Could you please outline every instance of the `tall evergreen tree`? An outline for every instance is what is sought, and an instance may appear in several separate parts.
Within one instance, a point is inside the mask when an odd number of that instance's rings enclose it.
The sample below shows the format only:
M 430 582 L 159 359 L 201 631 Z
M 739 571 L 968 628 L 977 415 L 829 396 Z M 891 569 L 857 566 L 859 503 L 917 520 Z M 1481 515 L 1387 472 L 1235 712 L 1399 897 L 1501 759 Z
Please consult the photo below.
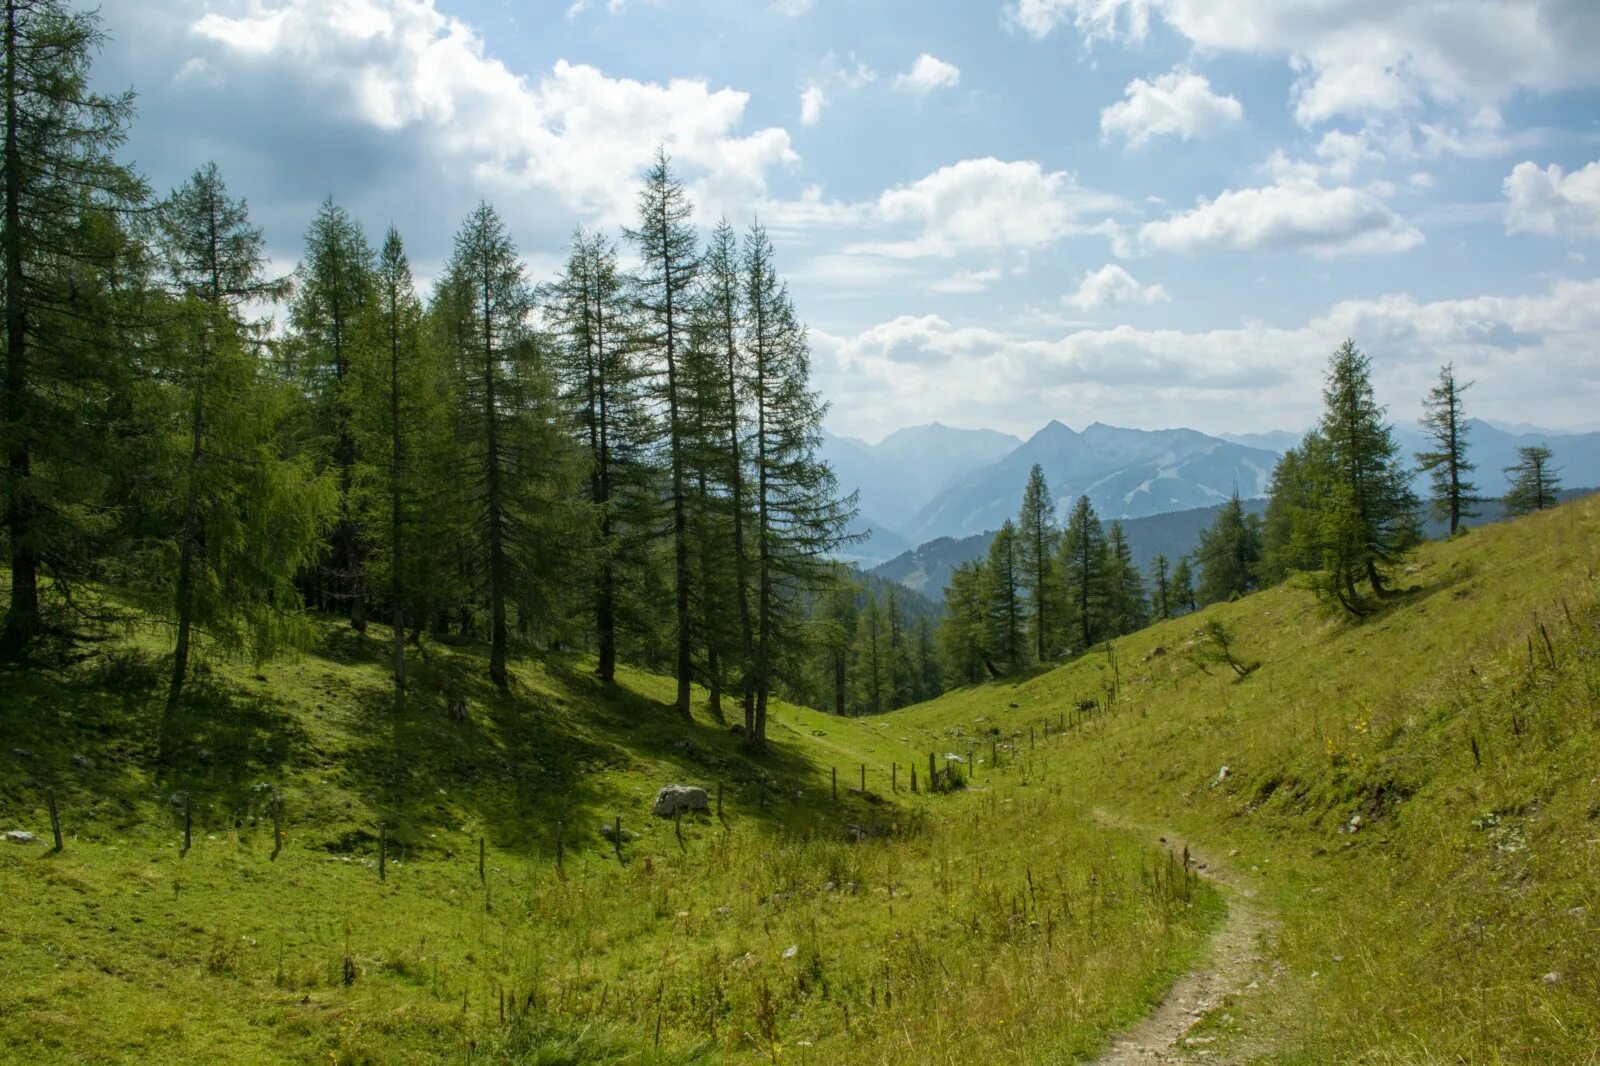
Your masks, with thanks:
M 884 620 L 882 607 L 876 594 L 870 588 L 866 590 L 855 633 L 855 646 L 853 654 L 856 691 L 855 704 L 865 713 L 878 714 L 885 710 L 888 685 L 884 647 Z
M 513 243 L 498 213 L 485 201 L 470 214 L 458 232 L 436 299 L 437 313 L 452 351 L 455 392 L 462 405 L 458 424 L 470 466 L 464 472 L 476 518 L 476 550 L 469 555 L 488 596 L 490 634 L 490 679 L 501 688 L 508 683 L 508 610 L 519 589 L 524 588 L 529 555 L 537 549 L 530 541 L 532 468 L 539 457 L 531 454 L 529 412 L 538 404 L 538 377 L 528 323 L 534 299 Z
M 1332 355 L 1324 389 L 1324 410 L 1318 433 L 1326 445 L 1326 458 L 1315 473 L 1316 520 L 1296 524 L 1295 535 L 1300 551 L 1320 557 L 1320 572 L 1313 585 L 1317 592 L 1355 614 L 1367 613 L 1370 602 L 1356 590 L 1359 582 L 1368 586 L 1373 597 L 1384 595 L 1385 570 L 1399 562 L 1418 542 L 1417 503 L 1390 427 L 1383 420 L 1384 411 L 1375 401 L 1370 380 L 1370 360 L 1348 340 Z
M 983 680 L 986 673 L 995 677 L 1000 672 L 993 667 L 988 655 L 989 607 L 988 575 L 983 562 L 974 560 L 958 564 L 952 573 L 945 595 L 945 609 L 937 635 L 946 675 L 957 684 L 971 684 Z
M 357 220 L 330 198 L 322 204 L 307 231 L 305 254 L 297 272 L 296 296 L 290 311 L 294 375 L 309 402 L 311 419 L 309 447 L 319 464 L 335 471 L 339 495 L 339 515 L 327 567 L 332 603 L 348 615 L 356 631 L 366 630 L 367 594 L 364 572 L 365 534 L 360 527 L 355 487 L 358 458 L 355 425 L 353 367 L 361 358 L 361 326 L 374 294 L 375 257 Z
M 1053 617 L 1049 608 L 1054 596 L 1054 562 L 1060 539 L 1060 531 L 1056 525 L 1055 504 L 1040 465 L 1036 463 L 1031 469 L 1021 505 L 1017 526 L 1020 578 L 1029 604 L 1030 626 L 1036 660 L 1045 662 L 1051 651 Z
M 1106 577 L 1106 540 L 1100 522 L 1088 498 L 1085 494 L 1077 500 L 1070 515 L 1062 542 L 1060 570 L 1072 642 L 1079 651 L 1086 650 L 1099 640 L 1103 632 L 1107 598 Z
M 1015 670 L 1026 663 L 1025 607 L 1022 596 L 1022 579 L 1017 531 L 1013 522 L 1007 518 L 990 544 L 986 568 L 990 578 L 988 610 L 989 630 L 986 643 L 992 656 L 1002 662 L 1007 670 Z
M 97 13 L 76 11 L 63 0 L 4 0 L 3 52 L 0 91 L 4 96 L 3 215 L 0 219 L 0 267 L 3 271 L 4 360 L 0 388 L 0 498 L 10 573 L 9 598 L 0 632 L 0 654 L 24 654 L 46 628 L 41 606 L 41 575 L 62 595 L 98 556 L 106 526 L 103 494 L 118 407 L 129 394 L 131 325 L 143 293 L 142 251 L 129 234 L 127 213 L 145 200 L 144 184 L 114 158 L 132 116 L 133 94 L 105 96 L 90 90 L 90 63 L 104 42 Z
M 681 717 L 690 717 L 694 638 L 691 621 L 690 514 L 692 484 L 689 457 L 693 428 L 687 415 L 689 400 L 680 381 L 683 360 L 689 341 L 691 310 L 700 269 L 696 234 L 691 221 L 692 207 L 683 184 L 673 172 L 664 149 L 658 149 L 656 161 L 648 172 L 638 202 L 638 226 L 626 234 L 635 243 L 641 262 L 635 297 L 640 315 L 640 336 L 647 357 L 655 372 L 654 393 L 666 416 L 666 456 L 669 473 L 668 502 L 670 512 L 676 634 L 676 707 Z
M 655 468 L 650 454 L 655 429 L 641 389 L 644 375 L 632 334 L 624 280 L 619 270 L 615 247 L 601 234 L 579 229 L 575 235 L 566 268 L 549 289 L 547 311 L 557 337 L 557 374 L 567 403 L 575 415 L 573 429 L 586 460 L 585 494 L 592 511 L 592 604 L 599 677 L 608 684 L 615 679 L 621 588 L 629 571 L 641 564 L 647 535 L 654 521 Z
M 262 231 L 250 225 L 246 204 L 231 199 L 216 166 L 203 166 L 162 205 L 160 219 L 175 301 L 162 372 L 174 384 L 182 405 L 173 414 L 175 476 L 182 512 L 174 518 L 177 556 L 171 583 L 178 628 L 167 705 L 177 706 L 185 687 L 194 630 L 203 628 L 226 645 L 245 646 L 260 657 L 290 633 L 299 599 L 292 578 L 312 561 L 332 505 L 326 479 L 318 477 L 305 460 L 283 459 L 282 423 L 288 408 L 288 392 L 269 373 L 259 353 L 266 327 L 245 318 L 245 306 L 281 297 L 285 285 L 266 278 Z
M 794 602 L 798 595 L 826 587 L 828 555 L 848 540 L 843 528 L 854 511 L 854 496 L 841 501 L 832 470 L 817 456 L 826 406 L 810 386 L 810 351 L 804 328 L 797 322 L 787 290 L 775 274 L 771 242 L 760 225 L 751 225 L 743 256 L 751 421 L 753 580 L 755 604 L 752 668 L 755 678 L 754 714 L 747 713 L 747 739 L 756 746 L 765 744 L 768 695 L 784 654 L 803 641 Z
M 1164 553 L 1158 553 L 1151 562 L 1150 579 L 1152 613 L 1155 620 L 1161 621 L 1172 617 L 1170 562 Z
M 1246 594 L 1255 589 L 1262 552 L 1260 520 L 1253 514 L 1246 513 L 1236 490 L 1209 527 L 1202 531 L 1195 554 L 1202 569 L 1197 597 L 1202 604 L 1224 601 Z
M 1193 581 L 1191 564 L 1188 556 L 1181 557 L 1174 567 L 1169 594 L 1170 605 L 1174 615 L 1191 612 L 1197 609 L 1197 600 Z
M 1473 383 L 1461 383 L 1456 379 L 1453 364 L 1447 364 L 1440 368 L 1439 380 L 1424 401 L 1424 414 L 1420 423 L 1435 446 L 1416 455 L 1422 470 L 1430 474 L 1432 487 L 1431 507 L 1435 518 L 1448 522 L 1449 534 L 1453 538 L 1459 530 L 1462 520 L 1477 515 L 1474 505 L 1479 502 L 1476 486 L 1465 477 L 1476 467 L 1466 458 L 1467 442 L 1470 426 L 1462 414 L 1462 395 Z
M 1105 582 L 1107 594 L 1106 624 L 1110 635 L 1124 635 L 1144 627 L 1148 621 L 1148 609 L 1142 579 L 1132 557 L 1132 551 L 1120 521 L 1113 521 L 1107 533 L 1106 546 L 1106 571 Z
M 1263 584 L 1272 584 L 1283 580 L 1292 573 L 1315 571 L 1320 564 L 1320 555 L 1313 549 L 1308 551 L 1306 537 L 1295 538 L 1296 525 L 1316 521 L 1318 482 L 1319 472 L 1327 468 L 1326 443 L 1317 431 L 1311 431 L 1299 445 L 1287 450 L 1280 458 L 1273 471 L 1269 499 L 1261 527 L 1261 558 L 1257 568 L 1257 578 Z
M 1553 451 L 1543 444 L 1518 447 L 1518 462 L 1504 471 L 1512 480 L 1503 501 L 1507 515 L 1518 516 L 1553 507 L 1559 502 L 1559 469 L 1552 465 Z

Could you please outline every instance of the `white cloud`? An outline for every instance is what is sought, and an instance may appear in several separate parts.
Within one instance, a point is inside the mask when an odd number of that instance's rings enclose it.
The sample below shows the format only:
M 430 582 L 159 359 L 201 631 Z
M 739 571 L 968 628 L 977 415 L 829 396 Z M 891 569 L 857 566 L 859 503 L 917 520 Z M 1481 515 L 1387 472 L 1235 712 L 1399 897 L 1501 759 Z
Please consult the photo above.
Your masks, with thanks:
M 801 107 L 800 114 L 802 124 L 808 126 L 817 125 L 820 121 L 823 109 L 827 101 L 824 89 L 820 85 L 813 84 L 808 86 L 801 92 Z
M 1139 234 L 1142 244 L 1171 251 L 1307 252 L 1322 257 L 1400 252 L 1422 243 L 1424 236 L 1387 206 L 1375 191 L 1350 187 L 1326 188 L 1311 180 L 1290 178 L 1271 186 L 1225 191 L 1212 200 L 1201 200 L 1197 207 L 1141 226 Z
M 960 271 L 948 277 L 931 283 L 928 287 L 931 291 L 946 294 L 972 294 L 985 291 L 1003 275 L 997 267 L 973 271 Z
M 1100 114 L 1100 125 L 1103 136 L 1122 135 L 1129 145 L 1137 147 L 1163 135 L 1176 135 L 1186 142 L 1243 120 L 1243 107 L 1236 98 L 1216 94 L 1204 76 L 1176 71 L 1158 76 L 1153 84 L 1141 78 L 1130 82 L 1125 90 L 1125 99 L 1103 109 Z
M 435 0 L 368 0 L 339 6 L 316 0 L 284 0 L 235 17 L 209 13 L 192 24 L 193 33 L 232 54 L 227 67 L 237 70 L 252 63 L 282 65 L 343 118 L 387 131 L 420 130 L 435 151 L 471 167 L 476 177 L 517 190 L 544 188 L 587 217 L 608 222 L 631 216 L 637 175 L 661 143 L 693 182 L 702 206 L 746 201 L 763 195 L 769 169 L 796 161 L 787 132 L 778 127 L 740 133 L 749 94 L 729 88 L 713 89 L 702 80 L 676 79 L 663 84 L 611 77 L 593 67 L 560 61 L 535 81 L 516 74 L 488 53 L 484 41 L 470 26 L 435 9 Z
M 833 401 L 832 429 L 871 437 L 905 424 L 957 418 L 1027 434 L 1053 416 L 1075 423 L 1096 420 L 1152 428 L 1182 424 L 1205 430 L 1259 430 L 1307 425 L 1317 414 L 1325 356 L 1348 336 L 1372 357 L 1378 398 L 1396 414 L 1414 409 L 1443 362 L 1450 361 L 1480 383 L 1481 415 L 1514 418 L 1536 403 L 1544 420 L 1559 425 L 1590 425 L 1600 393 L 1600 365 L 1593 360 L 1593 339 L 1600 330 L 1600 281 L 1555 283 L 1544 293 L 1420 302 L 1404 293 L 1341 303 L 1295 327 L 1254 325 L 1208 330 L 1081 329 L 1043 338 L 1016 331 L 957 325 L 939 316 L 900 317 L 851 336 L 816 335 L 819 382 Z
M 1098 269 L 1086 272 L 1075 292 L 1064 297 L 1063 302 L 1078 309 L 1087 311 L 1115 304 L 1134 303 L 1150 304 L 1167 301 L 1169 296 L 1160 284 L 1143 286 L 1127 271 L 1117 264 L 1107 264 Z
M 809 12 L 815 6 L 815 0 L 775 0 L 772 6 L 775 11 L 790 17 L 799 17 Z
M 1522 232 L 1573 237 L 1600 237 L 1600 160 L 1568 174 L 1556 163 L 1542 169 L 1530 160 L 1518 164 L 1503 183 L 1507 199 L 1506 220 L 1508 234 Z
M 1340 116 L 1369 116 L 1409 109 L 1426 100 L 1449 105 L 1499 104 L 1519 89 L 1546 91 L 1600 84 L 1600 66 L 1593 58 L 1600 46 L 1600 6 L 1589 0 L 1456 0 L 1450 3 L 1335 3 L 1328 0 L 1016 0 L 1006 8 L 1008 19 L 1038 39 L 1060 27 L 1073 26 L 1085 39 L 1142 40 L 1157 18 L 1202 50 L 1286 57 L 1297 74 L 1294 96 L 1297 119 L 1309 125 Z
M 953 88 L 959 84 L 960 70 L 954 65 L 925 53 L 917 58 L 909 71 L 898 76 L 894 81 L 895 88 L 919 95 L 925 95 L 938 89 Z
M 883 223 L 920 225 L 921 233 L 913 239 L 895 242 L 857 244 L 848 250 L 896 257 L 949 256 L 968 250 L 1025 249 L 1047 246 L 1065 235 L 1087 229 L 1078 221 L 1085 212 L 1109 210 L 1121 204 L 1117 198 L 1080 187 L 1069 172 L 1047 172 L 1035 161 L 1002 161 L 991 157 L 967 160 L 942 168 L 918 181 L 885 191 L 876 202 L 876 215 Z

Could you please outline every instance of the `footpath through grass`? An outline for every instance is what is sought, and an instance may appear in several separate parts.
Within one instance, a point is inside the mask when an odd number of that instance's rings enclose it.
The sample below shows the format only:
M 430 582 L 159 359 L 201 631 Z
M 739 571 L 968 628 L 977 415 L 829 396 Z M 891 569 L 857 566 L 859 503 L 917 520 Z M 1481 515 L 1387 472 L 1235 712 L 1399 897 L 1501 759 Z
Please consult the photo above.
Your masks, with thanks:
M 632 671 L 608 691 L 578 658 L 521 667 L 507 696 L 484 684 L 478 648 L 435 646 L 413 673 L 413 697 L 397 712 L 385 681 L 386 631 L 360 637 L 329 622 L 314 653 L 265 667 L 212 662 L 182 714 L 163 714 L 163 633 L 138 621 L 68 666 L 1 673 L 0 828 L 33 831 L 36 844 L 0 843 L 0 1059 L 34 1062 L 1008 1062 L 1074 1061 L 1140 1016 L 1193 957 L 1222 902 L 1137 834 L 1111 833 L 1084 817 L 1075 780 L 1058 769 L 1071 738 L 996 738 L 999 769 L 982 750 L 973 788 L 928 795 L 927 753 L 966 755 L 995 706 L 957 727 L 927 730 L 906 719 L 850 720 L 779 706 L 770 754 L 755 758 L 700 706 L 691 724 L 674 716 L 670 681 Z M 655 789 L 671 782 L 723 788 L 723 811 L 671 822 L 648 815 Z M 59 802 L 67 847 L 50 854 L 47 792 Z M 273 859 L 272 797 L 282 796 L 282 852 Z M 445 693 L 466 695 L 470 720 L 450 720 Z M 601 831 L 622 815 L 622 849 Z M 182 849 L 186 802 L 192 845 Z

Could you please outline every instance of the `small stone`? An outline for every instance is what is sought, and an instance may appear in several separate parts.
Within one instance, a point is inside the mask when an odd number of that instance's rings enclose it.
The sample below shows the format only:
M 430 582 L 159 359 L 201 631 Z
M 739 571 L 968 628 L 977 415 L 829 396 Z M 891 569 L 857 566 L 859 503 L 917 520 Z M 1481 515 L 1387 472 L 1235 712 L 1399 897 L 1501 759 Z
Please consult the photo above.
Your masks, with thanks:
M 824 891 L 831 893 L 838 891 L 838 884 L 831 880 L 824 885 Z
M 12 749 L 12 753 L 15 757 L 22 758 L 32 758 L 36 754 L 30 749 L 18 747 Z
M 30 832 L 19 830 L 6 831 L 5 837 L 8 842 L 19 844 L 31 844 L 35 839 L 34 835 Z
M 1542 982 L 1547 985 L 1553 985 L 1559 983 L 1562 979 L 1562 975 L 1558 972 L 1553 971 L 1543 975 Z
M 81 768 L 91 768 L 93 765 L 92 761 L 82 754 L 80 753 L 72 755 L 72 760 L 74 764 Z
M 1219 783 L 1227 779 L 1231 775 L 1231 770 L 1229 766 L 1225 765 L 1219 769 L 1216 780 Z
M 1568 916 L 1576 920 L 1581 920 L 1586 916 L 1587 912 L 1586 907 L 1581 905 L 1570 908 L 1567 912 Z
M 782 956 L 785 959 L 792 959 L 797 956 L 799 950 L 797 945 L 791 945 L 783 951 Z

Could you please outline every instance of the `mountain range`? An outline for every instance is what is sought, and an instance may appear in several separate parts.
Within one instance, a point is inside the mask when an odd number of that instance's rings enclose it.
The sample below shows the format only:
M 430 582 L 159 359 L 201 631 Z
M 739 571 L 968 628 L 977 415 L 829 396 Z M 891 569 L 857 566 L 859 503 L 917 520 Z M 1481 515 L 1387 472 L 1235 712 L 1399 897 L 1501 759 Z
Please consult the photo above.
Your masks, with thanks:
M 1035 462 L 1042 467 L 1059 509 L 1058 520 L 1078 495 L 1087 495 L 1102 519 L 1128 520 L 1215 507 L 1236 490 L 1246 500 L 1266 494 L 1277 458 L 1302 437 L 1288 430 L 1210 436 L 1191 429 L 1137 430 L 1095 423 L 1078 432 L 1054 420 L 1026 440 L 994 430 L 957 428 L 935 423 L 898 430 L 876 444 L 824 433 L 821 452 L 834 468 L 841 490 L 858 492 L 858 515 L 851 530 L 861 538 L 841 555 L 867 569 L 944 538 L 960 541 L 991 532 L 1016 513 L 1028 474 Z M 1516 462 L 1518 447 L 1543 442 L 1553 449 L 1563 484 L 1571 488 L 1600 485 L 1600 433 L 1561 434 L 1524 426 L 1503 427 L 1478 419 L 1468 421 L 1470 458 L 1478 465 L 1474 477 L 1483 496 L 1500 496 L 1508 484 L 1503 468 Z M 1407 461 L 1430 444 L 1414 422 L 1395 425 L 1395 439 Z M 1426 476 L 1418 473 L 1417 492 L 1426 496 Z

